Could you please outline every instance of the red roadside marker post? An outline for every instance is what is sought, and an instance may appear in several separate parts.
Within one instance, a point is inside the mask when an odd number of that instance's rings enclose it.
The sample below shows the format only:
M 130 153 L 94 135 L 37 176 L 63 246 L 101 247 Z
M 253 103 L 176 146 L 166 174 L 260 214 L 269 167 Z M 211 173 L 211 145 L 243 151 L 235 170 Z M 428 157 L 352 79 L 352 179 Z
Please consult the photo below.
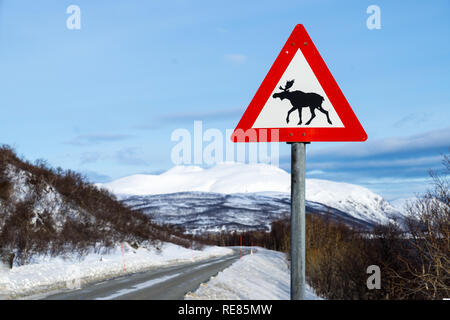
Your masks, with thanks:
M 125 256 L 124 245 L 122 241 L 121 245 L 121 249 L 123 261 L 123 266 L 125 274 L 126 272 L 126 267 Z
M 242 234 L 240 237 L 240 258 L 242 258 Z
M 291 144 L 291 300 L 304 300 L 306 287 L 305 276 L 305 180 L 306 158 L 306 144 L 318 141 L 363 141 L 367 140 L 367 135 L 308 34 L 303 25 L 299 24 L 295 27 L 256 93 L 231 136 L 232 142 L 286 142 Z

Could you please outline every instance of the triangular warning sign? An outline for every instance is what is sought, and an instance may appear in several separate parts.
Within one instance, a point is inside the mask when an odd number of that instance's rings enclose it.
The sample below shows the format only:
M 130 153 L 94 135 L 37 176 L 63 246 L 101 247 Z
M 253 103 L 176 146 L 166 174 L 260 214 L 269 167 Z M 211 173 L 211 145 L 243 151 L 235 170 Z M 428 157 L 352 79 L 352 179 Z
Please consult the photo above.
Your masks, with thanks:
M 367 140 L 367 135 L 356 117 L 347 101 L 303 26 L 297 25 L 284 46 L 244 114 L 231 137 L 233 142 L 301 142 L 324 141 L 363 141 Z

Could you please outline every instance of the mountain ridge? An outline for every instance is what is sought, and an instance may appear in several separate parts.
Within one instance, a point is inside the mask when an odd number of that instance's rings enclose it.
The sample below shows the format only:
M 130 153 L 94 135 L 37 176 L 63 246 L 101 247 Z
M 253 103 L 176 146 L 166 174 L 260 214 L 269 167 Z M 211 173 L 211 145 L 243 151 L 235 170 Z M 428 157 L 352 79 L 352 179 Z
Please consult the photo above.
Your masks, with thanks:
M 284 218 L 290 214 L 290 195 L 282 193 L 255 193 L 225 194 L 193 191 L 195 192 L 182 192 L 158 195 L 138 196 L 126 196 L 121 200 L 128 208 L 140 210 L 148 214 L 153 221 L 159 224 L 169 224 L 183 229 L 188 233 L 195 234 L 223 232 L 262 231 L 271 231 L 271 222 Z M 332 220 L 339 221 L 351 226 L 366 229 L 375 226 L 372 222 L 359 219 L 337 209 L 318 203 L 306 201 L 306 214 L 316 214 L 327 217 Z
M 96 185 L 110 191 L 124 199 L 132 197 L 147 197 L 153 195 L 166 195 L 187 192 L 201 192 L 226 195 L 249 194 L 269 195 L 273 193 L 280 195 L 284 198 L 290 194 L 290 174 L 280 168 L 264 164 L 248 164 L 227 162 L 218 164 L 214 167 L 206 169 L 195 166 L 177 166 L 167 171 L 157 175 L 134 175 L 115 180 L 109 183 Z M 327 207 L 335 209 L 350 215 L 356 219 L 372 223 L 387 223 L 402 216 L 401 212 L 397 210 L 379 195 L 364 187 L 347 183 L 316 179 L 306 179 L 306 200 L 310 203 L 317 203 Z

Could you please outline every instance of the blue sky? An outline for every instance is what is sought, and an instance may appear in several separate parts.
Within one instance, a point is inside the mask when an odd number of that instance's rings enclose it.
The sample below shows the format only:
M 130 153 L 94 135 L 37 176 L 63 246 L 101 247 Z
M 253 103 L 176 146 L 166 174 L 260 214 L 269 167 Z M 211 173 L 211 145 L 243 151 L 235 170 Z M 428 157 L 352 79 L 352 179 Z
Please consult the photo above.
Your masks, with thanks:
M 427 170 L 440 168 L 440 155 L 450 151 L 450 5 L 449 1 L 254 1 L 104 1 L 76 0 L 38 1 L 0 0 L 0 104 L 1 112 L 0 143 L 9 144 L 28 160 L 47 159 L 51 165 L 74 169 L 87 175 L 91 181 L 102 182 L 131 174 L 161 172 L 172 167 L 170 152 L 175 143 L 169 139 L 175 128 L 193 130 L 193 120 L 203 120 L 203 128 L 233 129 L 295 25 L 300 23 L 304 25 L 368 134 L 369 140 L 363 143 L 314 143 L 308 146 L 308 177 L 342 181 L 364 185 L 390 199 L 410 196 L 427 188 Z M 73 3 L 81 8 L 81 30 L 68 30 L 66 8 Z M 381 30 L 368 30 L 366 8 L 373 3 L 381 8 Z M 289 146 L 280 144 L 280 167 L 289 169 Z

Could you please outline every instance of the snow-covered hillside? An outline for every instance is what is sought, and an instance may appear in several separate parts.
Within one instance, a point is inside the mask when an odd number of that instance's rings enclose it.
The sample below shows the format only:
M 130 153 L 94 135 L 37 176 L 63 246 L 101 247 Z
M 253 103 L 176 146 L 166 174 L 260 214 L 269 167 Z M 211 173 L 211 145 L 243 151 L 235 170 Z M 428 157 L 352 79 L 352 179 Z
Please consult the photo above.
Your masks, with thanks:
M 82 176 L 70 170 L 53 169 L 42 163 L 32 164 L 17 157 L 12 149 L 0 145 L 0 264 L 9 268 L 32 264 L 41 256 L 64 256 L 76 253 L 81 255 L 94 248 L 98 250 L 113 247 L 119 241 L 127 241 L 135 245 L 150 240 L 171 242 L 186 246 L 190 244 L 188 240 L 172 235 L 170 230 L 154 224 L 146 214 L 128 209 L 108 193 L 101 190 L 84 180 Z
M 407 198 L 399 198 L 390 202 L 391 205 L 396 209 L 401 212 L 406 213 L 408 210 L 408 206 L 409 206 L 416 202 L 419 199 L 416 197 L 409 197 Z
M 158 195 L 138 196 L 130 196 L 123 199 L 123 203 L 132 209 L 139 209 L 150 216 L 153 221 L 161 225 L 167 223 L 182 228 L 188 233 L 197 234 L 207 232 L 234 231 L 270 231 L 272 221 L 288 216 L 290 212 L 290 195 L 286 193 L 249 193 L 225 194 L 194 191 L 196 192 L 184 192 Z M 330 219 L 338 220 L 353 226 L 370 227 L 372 223 L 363 219 L 359 219 L 339 210 L 316 202 L 306 201 L 306 213 L 317 214 L 328 214 Z
M 359 219 L 381 223 L 385 223 L 392 219 L 402 217 L 401 213 L 379 195 L 364 187 L 352 184 L 316 179 L 307 179 L 306 184 L 306 200 L 324 204 L 350 214 L 354 217 Z
M 124 199 L 130 196 L 139 196 L 195 191 L 225 194 L 263 193 L 265 195 L 275 192 L 275 193 L 289 195 L 290 189 L 290 174 L 278 167 L 262 164 L 222 163 L 208 169 L 193 166 L 178 166 L 168 171 L 158 175 L 135 175 L 119 179 L 109 183 L 98 185 L 106 188 Z M 394 218 L 401 217 L 400 212 L 394 208 L 380 196 L 366 188 L 352 184 L 315 179 L 306 179 L 306 199 L 312 203 L 321 204 L 344 212 L 358 219 L 373 223 L 385 223 Z
M 17 205 L 23 202 L 28 201 L 32 202 L 30 222 L 33 226 L 42 225 L 51 221 L 52 226 L 56 232 L 60 232 L 67 219 L 75 219 L 79 218 L 81 209 L 67 201 L 65 201 L 61 194 L 52 186 L 44 181 L 37 182 L 35 176 L 29 172 L 16 167 L 12 165 L 8 165 L 4 175 L 10 184 L 10 193 L 8 201 L 0 201 L 0 230 L 3 228 L 6 221 L 14 210 Z

